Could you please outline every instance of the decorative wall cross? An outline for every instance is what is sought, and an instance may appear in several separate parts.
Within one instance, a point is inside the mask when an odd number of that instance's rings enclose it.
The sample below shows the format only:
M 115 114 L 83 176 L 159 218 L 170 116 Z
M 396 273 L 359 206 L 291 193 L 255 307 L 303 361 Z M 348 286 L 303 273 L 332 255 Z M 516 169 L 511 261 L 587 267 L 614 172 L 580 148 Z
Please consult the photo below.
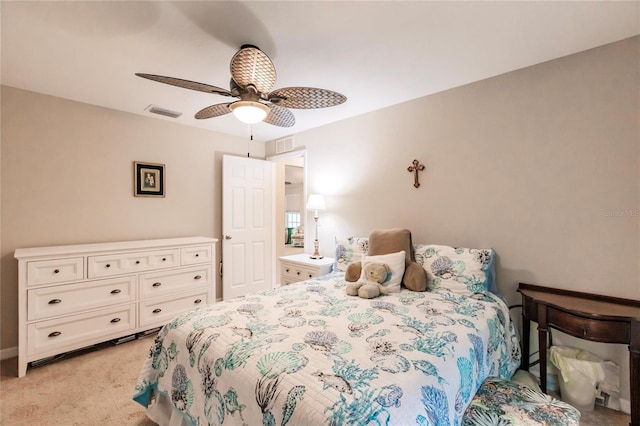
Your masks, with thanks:
M 414 172 L 415 173 L 414 178 L 414 187 L 417 188 L 420 186 L 418 173 L 424 170 L 425 166 L 421 164 L 420 163 L 417 159 L 414 159 L 411 166 L 409 166 L 407 170 L 410 172 Z

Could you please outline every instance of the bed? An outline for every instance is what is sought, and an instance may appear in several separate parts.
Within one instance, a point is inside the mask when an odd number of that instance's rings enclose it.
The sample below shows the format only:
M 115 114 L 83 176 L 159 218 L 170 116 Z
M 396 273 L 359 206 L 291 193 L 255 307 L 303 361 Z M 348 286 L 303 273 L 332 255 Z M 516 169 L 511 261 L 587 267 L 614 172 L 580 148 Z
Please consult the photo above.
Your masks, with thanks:
M 466 409 L 485 378 L 494 376 L 509 379 L 520 364 L 520 351 L 516 332 L 508 308 L 500 296 L 492 292 L 493 251 L 465 249 L 428 245 L 415 245 L 416 260 L 427 270 L 431 288 L 426 292 L 413 292 L 404 288 L 399 292 L 369 300 L 345 295 L 344 269 L 367 252 L 361 238 L 338 243 L 336 270 L 329 275 L 197 309 L 176 318 L 160 330 L 143 366 L 135 389 L 134 400 L 146 407 L 148 416 L 159 424 L 272 425 L 357 425 L 373 424 L 396 425 L 459 425 Z

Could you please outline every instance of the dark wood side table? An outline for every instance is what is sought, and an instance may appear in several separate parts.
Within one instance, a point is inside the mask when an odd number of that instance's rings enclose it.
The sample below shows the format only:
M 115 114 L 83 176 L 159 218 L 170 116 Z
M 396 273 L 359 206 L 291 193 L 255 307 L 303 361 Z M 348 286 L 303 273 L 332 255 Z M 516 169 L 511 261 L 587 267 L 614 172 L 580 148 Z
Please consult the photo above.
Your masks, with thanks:
M 522 296 L 523 308 L 523 346 L 522 369 L 529 370 L 530 336 L 530 321 L 538 322 L 538 330 L 540 357 L 540 373 L 541 389 L 546 393 L 547 335 L 551 327 L 573 336 L 592 341 L 607 343 L 628 344 L 630 355 L 630 378 L 631 426 L 640 426 L 640 301 L 552 288 L 528 284 L 520 283 L 518 289 Z

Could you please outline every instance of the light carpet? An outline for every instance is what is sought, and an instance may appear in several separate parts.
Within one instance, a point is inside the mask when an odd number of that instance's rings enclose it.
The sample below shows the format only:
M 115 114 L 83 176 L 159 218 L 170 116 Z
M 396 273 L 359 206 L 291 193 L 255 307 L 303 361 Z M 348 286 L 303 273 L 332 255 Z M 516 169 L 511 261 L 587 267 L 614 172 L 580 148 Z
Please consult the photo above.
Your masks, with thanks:
M 153 341 L 153 337 L 147 337 L 115 346 L 110 343 L 98 345 L 97 350 L 74 354 L 46 365 L 29 369 L 25 377 L 17 379 L 17 358 L 2 361 L 0 384 L 0 425 L 45 425 L 49 426 L 124 425 L 151 426 L 156 424 L 146 417 L 144 408 L 132 400 L 136 379 Z

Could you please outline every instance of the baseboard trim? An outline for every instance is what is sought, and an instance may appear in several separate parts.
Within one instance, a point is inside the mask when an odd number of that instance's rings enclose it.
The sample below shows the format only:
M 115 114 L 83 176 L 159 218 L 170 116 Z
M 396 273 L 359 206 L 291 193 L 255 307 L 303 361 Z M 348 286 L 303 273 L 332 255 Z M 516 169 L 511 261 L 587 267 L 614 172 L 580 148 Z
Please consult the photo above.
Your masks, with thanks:
M 630 400 L 620 398 L 619 403 L 620 401 L 620 411 L 625 412 L 623 413 L 630 414 L 631 412 L 631 407 Z
M 13 358 L 18 356 L 18 347 L 11 347 L 4 349 L 0 349 L 0 360 L 3 360 Z

